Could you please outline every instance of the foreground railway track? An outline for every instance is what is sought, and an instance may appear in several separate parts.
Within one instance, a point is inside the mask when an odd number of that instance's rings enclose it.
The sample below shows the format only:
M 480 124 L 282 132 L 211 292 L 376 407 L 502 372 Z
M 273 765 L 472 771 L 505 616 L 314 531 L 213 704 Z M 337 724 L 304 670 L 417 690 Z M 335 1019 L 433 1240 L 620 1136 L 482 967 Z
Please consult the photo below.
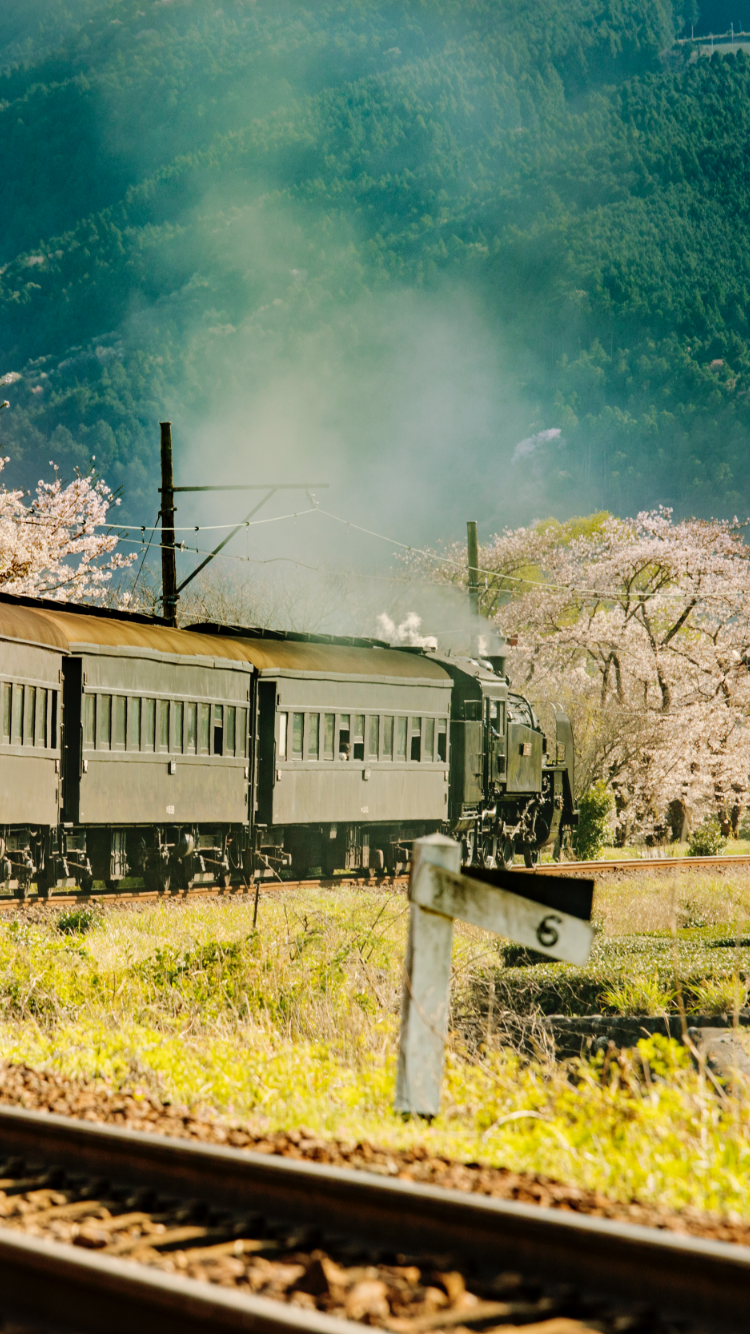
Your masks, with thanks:
M 20 900 L 11 893 L 0 897 L 0 910 L 17 907 L 19 901 L 32 902 L 55 907 L 87 902 L 130 902 L 156 900 L 181 900 L 208 896 L 242 900 L 255 897 L 257 887 L 261 893 L 297 890 L 303 888 L 404 888 L 408 883 L 408 876 L 379 876 L 372 878 L 348 876 L 333 878 L 313 878 L 278 881 L 266 880 L 248 885 L 243 884 L 226 887 L 215 885 L 194 886 L 190 890 L 174 889 L 159 891 L 138 887 L 122 890 L 96 889 L 90 892 L 72 891 L 55 892 L 45 898 L 32 892 L 26 900 Z M 544 862 L 532 870 L 516 864 L 513 869 L 533 876 L 537 869 L 545 874 L 564 876 L 585 873 L 598 877 L 620 872 L 645 873 L 704 870 L 713 867 L 727 869 L 733 866 L 750 866 L 750 854 L 697 857 L 625 859 L 570 862 Z
M 710 1241 L 305 1162 L 95 1125 L 47 1114 L 0 1107 L 0 1323 L 82 1334 L 196 1334 L 200 1331 L 252 1330 L 259 1334 L 352 1334 L 357 1320 L 402 1334 L 526 1329 L 531 1334 L 678 1334 L 733 1334 L 746 1329 L 750 1281 L 750 1248 Z

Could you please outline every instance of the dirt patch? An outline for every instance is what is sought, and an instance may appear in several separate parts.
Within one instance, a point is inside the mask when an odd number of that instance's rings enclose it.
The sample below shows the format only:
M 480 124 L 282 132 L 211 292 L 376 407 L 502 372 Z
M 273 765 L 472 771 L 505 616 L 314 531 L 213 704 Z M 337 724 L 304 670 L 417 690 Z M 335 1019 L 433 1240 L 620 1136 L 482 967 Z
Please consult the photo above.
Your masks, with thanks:
M 750 1245 L 750 1221 L 715 1218 L 689 1209 L 676 1214 L 634 1202 L 624 1203 L 547 1177 L 434 1156 L 424 1149 L 391 1150 L 368 1142 L 351 1143 L 324 1139 L 302 1129 L 266 1134 L 256 1132 L 248 1125 L 182 1107 L 167 1105 L 132 1091 L 114 1092 L 102 1085 L 69 1080 L 51 1072 L 33 1070 L 26 1066 L 0 1063 L 0 1103 L 38 1111 L 47 1111 L 93 1122 L 183 1138 L 383 1175 L 497 1198 L 634 1223 L 683 1234 Z

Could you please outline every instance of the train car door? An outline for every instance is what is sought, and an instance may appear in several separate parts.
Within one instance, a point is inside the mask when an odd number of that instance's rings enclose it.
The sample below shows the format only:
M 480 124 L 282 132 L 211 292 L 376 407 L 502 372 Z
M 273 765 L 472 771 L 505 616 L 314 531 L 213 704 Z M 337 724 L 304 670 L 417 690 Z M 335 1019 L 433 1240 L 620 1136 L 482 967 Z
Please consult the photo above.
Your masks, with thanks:
M 62 698 L 62 736 L 64 781 L 62 818 L 65 823 L 77 823 L 79 819 L 80 784 L 83 749 L 81 700 L 83 684 L 82 659 L 74 657 L 63 658 L 62 667 L 63 693 Z
M 258 741 L 257 796 L 256 807 L 258 823 L 268 826 L 273 822 L 273 797 L 275 778 L 276 749 L 275 742 L 275 729 L 277 686 L 276 681 L 259 681 L 258 686 Z

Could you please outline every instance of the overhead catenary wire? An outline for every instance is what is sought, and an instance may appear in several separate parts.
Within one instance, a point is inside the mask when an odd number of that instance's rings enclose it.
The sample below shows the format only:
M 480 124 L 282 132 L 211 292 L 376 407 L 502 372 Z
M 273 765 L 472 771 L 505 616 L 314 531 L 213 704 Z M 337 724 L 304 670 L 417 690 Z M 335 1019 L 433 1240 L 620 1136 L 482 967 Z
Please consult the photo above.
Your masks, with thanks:
M 174 529 L 174 531 L 210 531 L 229 528 L 241 529 L 280 522 L 316 513 L 349 528 L 410 553 L 463 572 L 467 569 L 466 563 L 398 540 L 364 527 L 315 505 L 308 509 L 259 520 L 242 521 L 238 524 L 232 524 Z M 509 573 L 478 566 L 477 572 L 491 578 L 554 592 L 564 592 L 595 599 L 620 599 L 623 595 L 623 589 L 613 590 L 590 588 Z M 202 550 L 182 542 L 174 544 L 177 551 L 248 563 L 260 563 L 250 558 Z M 633 589 L 630 594 L 635 602 L 658 598 L 683 599 L 687 594 L 678 591 Z M 99 527 L 131 533 L 137 525 L 116 525 L 104 521 L 90 525 L 84 520 L 72 520 L 83 529 Z M 142 539 L 116 537 L 116 541 L 161 550 L 165 544 L 144 540 L 146 525 L 141 525 Z M 726 596 L 718 593 L 712 597 L 703 593 L 695 597 L 695 605 Z M 40 515 L 32 519 L 20 520 L 21 523 L 43 526 L 44 521 Z M 50 518 L 47 522 L 62 526 L 67 521 Z

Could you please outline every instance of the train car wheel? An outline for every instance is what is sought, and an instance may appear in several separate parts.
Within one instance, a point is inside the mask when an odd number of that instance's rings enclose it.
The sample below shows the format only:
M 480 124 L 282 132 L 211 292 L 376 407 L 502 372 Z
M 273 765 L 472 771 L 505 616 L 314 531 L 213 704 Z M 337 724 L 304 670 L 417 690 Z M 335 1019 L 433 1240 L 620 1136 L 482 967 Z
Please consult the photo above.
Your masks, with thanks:
M 525 866 L 530 869 L 536 867 L 539 862 L 540 853 L 538 848 L 525 848 L 523 853 Z
M 29 891 L 29 885 L 27 881 L 26 883 L 19 883 L 15 891 L 15 898 L 20 901 L 24 901 L 28 899 Z
M 500 854 L 502 866 L 506 869 L 511 869 L 513 865 L 515 849 L 513 838 L 506 837 L 502 839 L 500 847 Z

